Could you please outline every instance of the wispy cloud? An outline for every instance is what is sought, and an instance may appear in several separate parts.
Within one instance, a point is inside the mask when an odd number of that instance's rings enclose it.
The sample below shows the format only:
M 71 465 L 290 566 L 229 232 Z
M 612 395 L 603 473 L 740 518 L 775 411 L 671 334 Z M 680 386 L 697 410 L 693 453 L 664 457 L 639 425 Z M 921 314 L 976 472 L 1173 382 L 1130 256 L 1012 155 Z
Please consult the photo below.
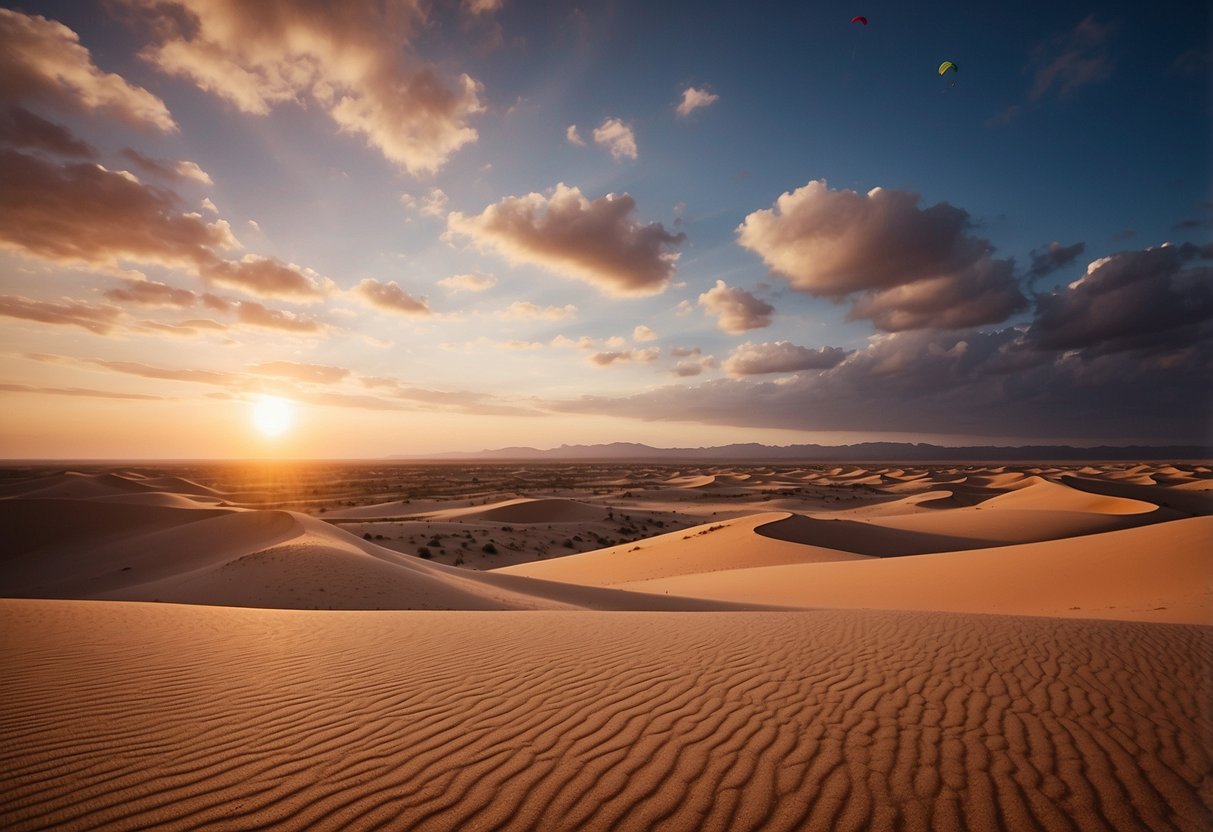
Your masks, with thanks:
M 1113 65 L 1107 46 L 1114 26 L 1098 22 L 1093 14 L 1087 16 L 1072 31 L 1055 36 L 1035 49 L 1028 64 L 1033 80 L 1028 100 L 1035 102 L 1050 94 L 1065 98 L 1083 87 L 1108 79 Z
M 568 304 L 562 307 L 552 306 L 543 307 L 528 301 L 516 301 L 498 313 L 498 317 L 508 320 L 563 320 L 575 316 L 577 309 L 576 305 Z
M 36 300 L 21 296 L 7 295 L 0 297 L 0 316 L 27 320 L 54 325 L 76 326 L 100 335 L 105 335 L 114 329 L 123 312 L 117 307 L 91 304 L 75 300 L 53 301 Z
M 177 130 L 176 125 L 163 101 L 143 88 L 132 85 L 116 74 L 104 72 L 93 63 L 89 50 L 82 46 L 75 32 L 62 24 L 43 17 L 0 8 L 0 100 L 39 99 L 70 111 L 103 113 L 136 125 L 148 125 L 165 132 Z
M 438 280 L 437 284 L 451 291 L 482 292 L 496 285 L 497 281 L 494 276 L 475 273 L 467 273 L 454 275 Z

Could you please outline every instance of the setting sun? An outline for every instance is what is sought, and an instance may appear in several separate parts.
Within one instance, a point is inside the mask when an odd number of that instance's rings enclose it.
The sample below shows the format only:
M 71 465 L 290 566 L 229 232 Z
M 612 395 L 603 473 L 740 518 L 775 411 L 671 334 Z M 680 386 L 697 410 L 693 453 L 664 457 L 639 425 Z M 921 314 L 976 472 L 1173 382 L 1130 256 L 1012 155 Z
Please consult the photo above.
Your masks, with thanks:
M 280 397 L 266 395 L 259 398 L 254 406 L 252 413 L 252 418 L 254 425 L 261 434 L 270 437 L 277 437 L 284 433 L 291 427 L 294 416 L 294 404 L 288 400 Z

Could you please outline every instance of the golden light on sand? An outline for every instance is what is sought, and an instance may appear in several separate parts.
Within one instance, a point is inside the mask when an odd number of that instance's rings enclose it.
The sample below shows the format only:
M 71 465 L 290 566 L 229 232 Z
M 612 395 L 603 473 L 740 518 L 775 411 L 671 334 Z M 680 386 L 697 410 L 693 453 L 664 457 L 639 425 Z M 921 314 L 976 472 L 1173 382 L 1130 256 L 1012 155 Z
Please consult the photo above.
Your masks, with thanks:
M 294 403 L 278 396 L 264 395 L 258 399 L 253 408 L 252 415 L 253 424 L 259 432 L 268 437 L 277 437 L 286 432 L 292 425 L 294 418 Z

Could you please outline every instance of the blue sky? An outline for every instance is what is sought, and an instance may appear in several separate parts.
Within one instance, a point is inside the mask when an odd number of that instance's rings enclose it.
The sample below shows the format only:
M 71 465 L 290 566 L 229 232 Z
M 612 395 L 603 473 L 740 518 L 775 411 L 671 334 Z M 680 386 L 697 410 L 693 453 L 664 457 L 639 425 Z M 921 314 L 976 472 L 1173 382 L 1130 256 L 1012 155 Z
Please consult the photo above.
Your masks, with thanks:
M 267 453 L 330 457 L 620 440 L 665 445 L 865 441 L 1130 443 L 1207 440 L 1210 426 L 1211 234 L 1209 10 L 1193 3 L 1166 6 L 1045 4 L 1030 10 L 962 4 L 525 3 L 496 0 L 399 4 L 274 2 L 247 3 L 5 3 L 2 149 L 11 187 L 0 218 L 0 376 L 6 403 L 0 452 L 10 456 L 241 456 Z M 293 402 L 295 429 L 272 439 L 250 430 L 248 412 L 266 394 Z M 47 139 L 56 128 L 88 150 Z M 940 78 L 943 59 L 960 70 Z

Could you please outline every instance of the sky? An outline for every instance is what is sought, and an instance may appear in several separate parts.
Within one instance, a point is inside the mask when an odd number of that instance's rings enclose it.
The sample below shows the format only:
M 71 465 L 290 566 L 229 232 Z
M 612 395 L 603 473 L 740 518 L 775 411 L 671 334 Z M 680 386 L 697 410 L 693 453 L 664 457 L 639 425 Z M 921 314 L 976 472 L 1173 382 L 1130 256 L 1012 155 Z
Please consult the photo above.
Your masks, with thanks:
M 734 443 L 1179 444 L 1213 440 L 1213 58 L 1213 24 L 1206 3 L 991 4 L 571 2 L 504 0 L 290 2 L 286 0 L 115 0 L 0 4 L 0 456 L 7 458 L 346 458 L 623 441 L 678 448 Z

